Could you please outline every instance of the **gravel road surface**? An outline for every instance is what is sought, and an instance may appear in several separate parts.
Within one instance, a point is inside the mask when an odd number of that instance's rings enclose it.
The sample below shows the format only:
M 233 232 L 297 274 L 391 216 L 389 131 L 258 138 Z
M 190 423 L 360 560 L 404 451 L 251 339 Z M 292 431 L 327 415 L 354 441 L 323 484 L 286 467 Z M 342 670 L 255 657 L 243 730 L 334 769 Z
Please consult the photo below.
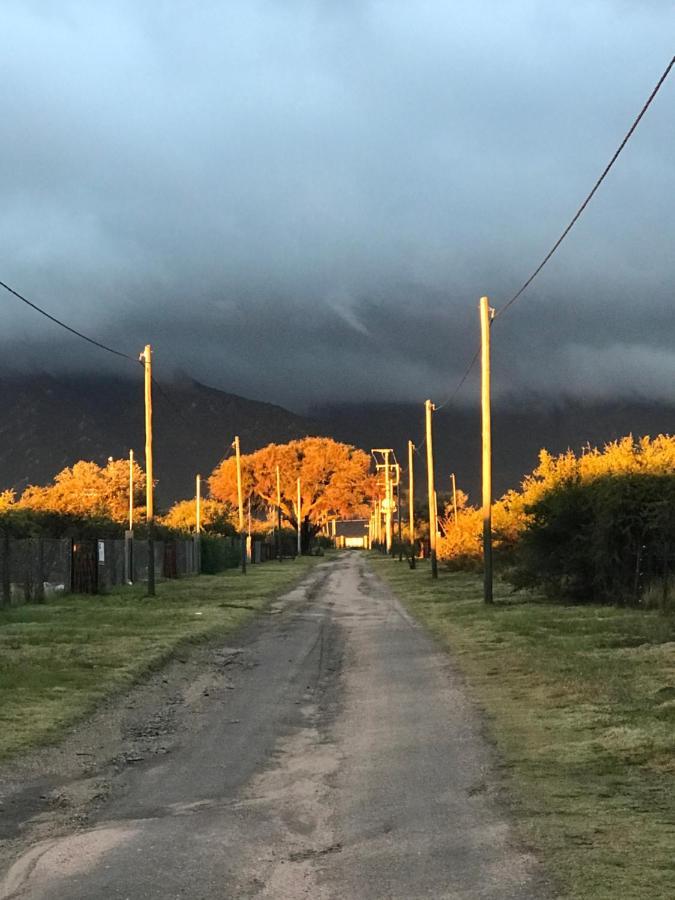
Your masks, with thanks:
M 39 900 L 148 900 L 249 898 L 349 900 L 437 898 L 451 900 L 540 900 L 550 895 L 536 861 L 518 845 L 499 797 L 494 757 L 482 736 L 480 719 L 450 661 L 412 621 L 358 553 L 346 553 L 315 568 L 300 586 L 280 600 L 265 619 L 237 637 L 236 646 L 210 647 L 172 665 L 99 714 L 54 753 L 46 753 L 1 778 L 6 854 L 0 882 L 0 897 Z

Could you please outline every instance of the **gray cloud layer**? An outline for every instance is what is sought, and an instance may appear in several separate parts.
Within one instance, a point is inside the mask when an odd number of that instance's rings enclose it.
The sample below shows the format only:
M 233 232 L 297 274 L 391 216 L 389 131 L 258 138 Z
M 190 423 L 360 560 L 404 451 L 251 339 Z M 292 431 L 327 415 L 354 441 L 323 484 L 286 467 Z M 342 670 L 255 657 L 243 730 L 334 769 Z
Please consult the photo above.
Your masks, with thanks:
M 165 371 L 175 366 L 220 387 L 296 405 L 336 398 L 441 399 L 471 357 L 477 338 L 476 301 L 482 292 L 503 303 L 541 258 L 603 167 L 671 55 L 675 13 L 671 3 L 579 2 L 361 2 L 232 0 L 224 3 L 5 0 L 0 9 L 5 48 L 0 64 L 3 140 L 0 146 L 0 276 L 81 329 L 134 353 L 150 340 Z M 495 326 L 495 371 L 499 389 L 606 395 L 631 392 L 671 397 L 675 363 L 672 322 L 675 167 L 675 76 L 659 97 L 595 201 L 551 265 L 517 306 Z M 0 343 L 6 365 L 78 368 L 120 366 L 61 334 L 6 295 L 0 299 Z

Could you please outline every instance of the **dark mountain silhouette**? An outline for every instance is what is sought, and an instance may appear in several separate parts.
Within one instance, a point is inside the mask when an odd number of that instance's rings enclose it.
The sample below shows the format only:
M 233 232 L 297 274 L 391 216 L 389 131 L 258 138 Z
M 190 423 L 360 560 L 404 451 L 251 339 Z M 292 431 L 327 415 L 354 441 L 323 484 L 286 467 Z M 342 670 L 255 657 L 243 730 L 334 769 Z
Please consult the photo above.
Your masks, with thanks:
M 407 466 L 407 439 L 420 443 L 424 433 L 423 405 L 372 403 L 337 405 L 314 409 L 309 416 L 301 416 L 276 405 L 245 399 L 184 378 L 154 391 L 155 468 L 160 506 L 193 494 L 195 473 L 206 476 L 229 451 L 234 434 L 239 434 L 244 453 L 274 442 L 283 442 L 309 434 L 326 435 L 364 448 L 393 446 L 401 463 Z M 58 471 L 82 458 L 104 463 L 108 456 L 124 457 L 131 447 L 142 464 L 144 448 L 143 393 L 142 376 L 135 381 L 105 376 L 6 376 L 0 380 L 3 413 L 0 419 L 0 490 L 11 487 L 20 492 L 29 483 L 41 484 L 50 481 Z M 552 406 L 535 397 L 504 402 L 494 408 L 494 495 L 516 486 L 537 461 L 538 449 L 545 447 L 554 452 L 607 442 L 628 433 L 652 435 L 675 430 L 675 406 L 636 400 L 586 404 L 568 399 Z M 480 422 L 478 408 L 445 408 L 434 416 L 434 436 L 438 491 L 448 492 L 450 472 L 456 472 L 459 486 L 477 500 L 480 486 Z M 425 450 L 416 456 L 417 487 L 421 497 L 425 489 Z
M 136 381 L 104 376 L 61 376 L 9 377 L 0 380 L 0 395 L 3 399 L 3 414 L 0 421 L 0 489 L 11 487 L 20 492 L 29 483 L 41 484 L 50 481 L 57 472 L 81 458 L 103 463 L 110 457 L 126 457 L 131 447 L 142 466 L 144 455 L 144 417 L 142 372 Z M 153 428 L 157 501 L 160 506 L 193 494 L 196 472 L 206 476 L 229 451 L 235 434 L 239 434 L 243 453 L 273 442 L 283 442 L 315 432 L 313 423 L 280 407 L 242 398 L 187 379 L 153 390 Z

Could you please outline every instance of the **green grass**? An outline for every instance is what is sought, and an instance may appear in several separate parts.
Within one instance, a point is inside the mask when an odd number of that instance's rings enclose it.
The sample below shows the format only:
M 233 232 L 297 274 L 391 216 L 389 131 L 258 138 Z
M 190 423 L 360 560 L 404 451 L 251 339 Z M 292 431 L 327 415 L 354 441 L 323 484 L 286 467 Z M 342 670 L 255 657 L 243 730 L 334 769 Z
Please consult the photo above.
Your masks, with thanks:
M 143 597 L 143 587 L 122 588 L 104 596 L 70 595 L 41 604 L 24 605 L 0 610 L 0 760 L 28 748 L 56 740 L 71 725 L 93 710 L 102 699 L 127 687 L 145 673 L 168 659 L 181 644 L 229 632 L 251 620 L 272 598 L 293 584 L 320 559 L 315 557 L 249 567 L 245 578 L 236 569 L 217 575 L 159 583 L 155 599 Z
M 474 575 L 442 572 L 438 582 L 432 582 L 427 564 L 413 571 L 405 564 L 372 554 L 373 569 L 387 580 L 410 611 L 449 649 L 465 675 L 471 693 L 487 713 L 488 727 L 499 751 L 516 819 L 524 837 L 539 854 L 560 887 L 560 896 L 577 900 L 671 900 L 675 894 L 675 616 L 595 605 L 569 606 L 548 604 L 540 599 L 510 594 L 506 586 L 497 585 L 494 607 L 482 604 L 482 582 Z

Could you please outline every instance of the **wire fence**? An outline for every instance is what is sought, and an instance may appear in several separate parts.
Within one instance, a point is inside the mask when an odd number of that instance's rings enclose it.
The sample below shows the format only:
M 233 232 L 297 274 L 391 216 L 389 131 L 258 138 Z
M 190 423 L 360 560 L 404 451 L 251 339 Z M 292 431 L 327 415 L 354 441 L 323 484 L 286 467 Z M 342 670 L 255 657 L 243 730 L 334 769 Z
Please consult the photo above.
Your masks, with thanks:
M 45 602 L 48 598 L 68 593 L 101 594 L 125 584 L 142 583 L 147 579 L 150 545 L 147 540 L 121 539 L 100 539 L 74 540 L 70 538 L 36 538 L 16 539 L 0 532 L 0 606 Z M 214 574 L 241 564 L 241 545 L 239 537 L 208 536 L 152 542 L 157 580 L 173 579 L 201 574 Z M 283 556 L 295 556 L 295 543 L 285 539 L 280 548 L 275 540 L 255 540 L 251 542 L 249 560 L 252 564 L 266 562 L 279 557 L 279 548 Z
M 4 606 L 29 602 L 42 602 L 51 596 L 66 593 L 104 593 L 120 585 L 143 581 L 148 577 L 149 541 L 125 539 L 83 540 L 40 538 L 15 539 L 0 535 L 0 602 Z M 201 560 L 199 538 L 170 541 L 154 541 L 155 572 L 158 579 L 177 578 L 200 574 Z

